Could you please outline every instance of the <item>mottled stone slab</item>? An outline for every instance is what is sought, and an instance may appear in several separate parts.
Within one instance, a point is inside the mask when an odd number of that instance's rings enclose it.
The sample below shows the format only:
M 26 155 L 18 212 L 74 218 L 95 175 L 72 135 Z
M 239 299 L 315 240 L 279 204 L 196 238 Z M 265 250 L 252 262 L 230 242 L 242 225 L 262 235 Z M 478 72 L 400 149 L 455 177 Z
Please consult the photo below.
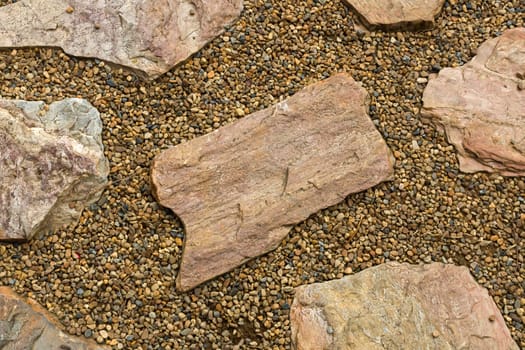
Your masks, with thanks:
M 0 287 L 0 348 L 3 350 L 20 350 L 24 349 L 47 350 L 84 350 L 109 349 L 108 347 L 100 346 L 93 342 L 85 338 L 75 337 L 69 335 L 60 330 L 59 323 L 54 317 L 32 300 L 23 298 L 17 295 L 9 287 Z
M 0 209 L 0 240 L 26 240 L 40 234 L 77 221 L 84 207 L 97 200 L 106 184 L 109 170 L 108 162 L 104 155 L 101 137 L 102 125 L 98 111 L 85 100 L 72 98 L 53 103 L 47 107 L 41 102 L 0 100 Z
M 179 289 L 188 290 L 203 282 L 228 271 L 255 257 L 274 249 L 287 234 L 292 226 L 319 210 L 342 201 L 348 194 L 364 190 L 390 178 L 393 173 L 393 159 L 389 150 L 367 114 L 368 98 L 366 91 L 347 74 L 340 74 L 308 87 L 273 107 L 252 114 L 215 132 L 176 146 L 161 153 L 153 162 L 151 175 L 154 194 L 162 205 L 170 208 L 183 220 L 186 230 L 186 240 L 177 285 Z
M 502 316 L 487 291 L 476 283 L 466 267 L 434 263 L 427 265 L 414 265 L 394 263 L 386 263 L 337 280 L 297 287 L 290 314 L 292 335 L 292 348 L 297 350 L 360 349 L 375 350 L 397 349 L 414 350 L 426 349 L 445 350 L 473 349 L 484 350 L 518 350 L 517 344 L 513 341 Z
M 216 1 L 204 0 L 162 0 L 154 1 L 132 0 L 93 1 L 77 0 L 23 0 L 0 8 L 0 48 L 43 46 L 61 47 L 66 53 L 77 56 L 97 58 L 134 69 L 140 75 L 154 78 L 164 73 L 196 52 L 224 30 L 224 26 L 231 23 L 239 16 L 242 9 L 242 0 L 220 0 Z
M 437 77 L 431 78 L 423 94 L 423 107 L 421 111 L 422 116 L 433 123 L 441 130 L 445 131 L 449 142 L 454 145 L 457 151 L 460 169 L 465 172 L 489 171 L 509 176 L 525 176 L 525 28 L 516 28 L 505 32 L 499 37 L 488 40 L 479 47 L 477 55 L 463 67 L 442 69 Z
M 435 18 L 441 11 L 445 0 L 344 0 L 345 3 L 355 10 L 363 24 L 370 30 L 421 30 L 433 27 Z

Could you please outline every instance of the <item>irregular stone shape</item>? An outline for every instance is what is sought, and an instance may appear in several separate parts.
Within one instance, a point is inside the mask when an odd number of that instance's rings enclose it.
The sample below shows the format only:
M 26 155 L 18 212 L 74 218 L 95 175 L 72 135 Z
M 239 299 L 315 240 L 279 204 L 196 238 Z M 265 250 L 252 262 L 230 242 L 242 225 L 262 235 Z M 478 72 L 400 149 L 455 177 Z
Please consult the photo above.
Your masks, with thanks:
M 143 76 L 156 77 L 164 73 L 180 62 L 186 59 L 223 31 L 225 26 L 231 23 L 239 16 L 242 9 L 242 0 L 223 0 L 219 1 L 205 0 L 161 0 L 155 1 L 133 0 L 91 1 L 79 0 L 23 0 L 0 8 L 0 48 L 42 46 L 61 47 L 66 53 L 77 56 L 97 58 L 132 68 Z
M 365 26 L 371 30 L 397 30 L 401 29 L 418 30 L 428 29 L 433 27 L 435 18 L 440 12 L 445 1 L 446 0 L 352 0 L 344 0 L 358 15 Z
M 336 280 L 297 287 L 290 314 L 292 337 L 292 348 L 298 350 L 348 349 L 365 349 L 370 350 L 389 349 L 418 350 L 422 349 L 449 350 L 469 349 L 486 350 L 518 350 L 518 346 L 513 340 L 497 307 L 486 290 L 477 284 L 465 267 L 435 263 L 427 265 L 414 265 L 394 263 L 388 263 L 367 269 L 359 273 Z
M 442 69 L 436 78 L 431 78 L 423 94 L 423 106 L 421 116 L 432 122 L 441 130 L 445 130 L 449 142 L 456 147 L 461 171 L 467 172 L 487 171 L 509 176 L 525 176 L 525 27 L 505 31 L 500 37 L 488 40 L 479 47 L 477 55 L 463 67 Z
M 172 209 L 183 220 L 186 230 L 186 240 L 177 285 L 179 289 L 188 290 L 213 277 L 226 272 L 255 257 L 274 249 L 287 234 L 292 226 L 317 211 L 342 201 L 348 194 L 364 190 L 390 178 L 393 173 L 393 157 L 368 115 L 368 96 L 365 90 L 347 74 L 338 74 L 331 78 L 308 87 L 273 107 L 257 112 L 219 130 L 164 151 L 154 161 L 151 174 L 154 194 L 161 204 Z
M 25 240 L 37 235 L 77 221 L 83 208 L 97 200 L 106 184 L 110 165 L 104 155 L 101 137 L 102 125 L 98 111 L 85 100 L 72 98 L 53 103 L 45 111 L 43 102 L 12 101 L 0 100 L 0 209 L 0 240 Z
M 109 349 L 107 347 L 99 346 L 95 343 L 87 339 L 71 336 L 61 331 L 58 326 L 59 322 L 45 310 L 32 300 L 22 298 L 17 295 L 8 287 L 0 287 L 0 349 L 5 350 L 36 349 L 81 350 Z

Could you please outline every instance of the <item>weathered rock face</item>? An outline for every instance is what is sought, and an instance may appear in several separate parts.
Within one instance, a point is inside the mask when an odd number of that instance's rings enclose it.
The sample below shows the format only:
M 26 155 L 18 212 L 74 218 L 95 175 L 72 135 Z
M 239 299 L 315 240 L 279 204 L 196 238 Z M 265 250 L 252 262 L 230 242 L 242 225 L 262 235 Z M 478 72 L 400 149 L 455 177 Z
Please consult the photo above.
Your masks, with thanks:
M 58 326 L 59 323 L 47 312 L 32 300 L 26 300 L 16 295 L 9 287 L 0 287 L 0 349 L 5 350 L 38 349 L 86 350 L 107 349 L 107 347 L 99 346 L 87 339 L 70 336 L 60 330 Z
M 347 74 L 340 74 L 311 86 L 275 106 L 255 113 L 217 131 L 164 151 L 154 161 L 151 174 L 154 194 L 161 204 L 172 209 L 183 220 L 186 230 L 186 239 L 177 287 L 186 291 L 213 277 L 228 271 L 252 258 L 273 250 L 287 234 L 291 226 L 319 210 L 342 201 L 348 194 L 361 191 L 390 178 L 393 173 L 393 157 L 368 116 L 368 100 L 366 91 Z
M 423 107 L 420 114 L 445 131 L 449 142 L 456 147 L 461 170 L 465 172 L 488 171 L 510 176 L 525 176 L 525 27 L 505 31 L 502 36 L 487 41 L 480 46 L 476 57 L 462 67 L 442 69 L 436 78 L 430 80 L 423 94 Z
M 433 27 L 435 18 L 440 12 L 445 0 L 353 0 L 344 0 L 348 5 L 356 11 L 364 25 L 371 30 L 397 30 L 401 29 L 418 30 L 428 29 Z
M 498 309 L 486 290 L 474 281 L 467 268 L 435 263 L 420 266 L 395 263 L 387 263 L 338 280 L 298 287 L 290 313 L 293 349 L 300 350 L 347 349 L 400 349 L 413 350 L 426 349 L 445 350 L 449 349 L 518 350 L 517 344 L 513 341 Z
M 23 0 L 0 8 L 0 47 L 20 47 L 43 46 L 60 47 L 67 53 L 72 55 L 97 58 L 132 68 L 140 74 L 153 78 L 164 73 L 200 49 L 208 42 L 223 31 L 224 26 L 234 21 L 239 15 L 242 9 L 242 0 L 224 0 L 220 1 L 198 0 L 193 1 L 181 0 L 165 0 L 153 1 L 131 0 L 94 1 L 76 0 Z
M 98 111 L 86 101 L 81 99 L 68 99 L 50 104 L 46 113 L 43 102 L 9 101 L 0 99 L 0 209 L 0 240 L 25 240 L 39 234 L 76 221 L 79 217 L 83 208 L 97 200 L 106 184 L 109 170 L 108 162 L 104 155 L 101 137 L 102 125 Z

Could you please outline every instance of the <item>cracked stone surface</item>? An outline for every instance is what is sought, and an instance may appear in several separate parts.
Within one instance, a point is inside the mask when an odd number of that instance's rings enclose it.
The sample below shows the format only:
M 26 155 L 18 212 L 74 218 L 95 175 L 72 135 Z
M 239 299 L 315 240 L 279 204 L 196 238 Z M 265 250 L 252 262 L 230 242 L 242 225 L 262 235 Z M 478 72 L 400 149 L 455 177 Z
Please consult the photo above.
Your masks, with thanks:
M 456 68 L 446 68 L 440 71 L 437 77 L 431 78 L 423 94 L 423 107 L 420 114 L 446 133 L 448 141 L 456 147 L 461 171 L 468 172 L 487 171 L 509 176 L 525 176 L 525 27 L 505 31 L 500 37 L 488 40 L 479 47 L 476 56 L 464 66 Z
M 445 0 L 348 0 L 344 0 L 345 3 L 355 10 L 363 24 L 370 30 L 418 30 L 433 28 L 435 18 L 441 11 Z
M 24 299 L 17 295 L 9 287 L 0 287 L 0 349 L 5 350 L 37 349 L 78 350 L 83 350 L 110 349 L 107 347 L 99 346 L 93 342 L 83 338 L 71 336 L 60 330 L 58 321 L 35 302 L 29 299 Z
M 151 176 L 154 195 L 162 205 L 172 209 L 185 223 L 186 238 L 177 285 L 180 290 L 188 290 L 249 260 L 276 248 L 292 226 L 317 211 L 342 201 L 348 194 L 362 191 L 390 178 L 393 174 L 393 158 L 386 144 L 368 116 L 368 96 L 366 91 L 347 74 L 338 74 L 326 80 L 307 87 L 291 97 L 269 108 L 252 114 L 234 123 L 209 134 L 166 150 L 156 157 L 152 165 Z
M 87 100 L 73 98 L 55 102 L 45 107 L 43 102 L 31 102 L 19 100 L 0 100 L 0 209 L 0 240 L 25 240 L 77 221 L 84 207 L 96 201 L 107 183 L 109 164 L 104 154 L 101 136 L 102 124 L 98 111 Z
M 297 287 L 290 314 L 292 335 L 292 348 L 296 350 L 361 349 L 373 350 L 390 349 L 418 350 L 422 349 L 443 350 L 475 349 L 484 350 L 519 350 L 517 344 L 513 341 L 502 316 L 487 291 L 476 283 L 466 267 L 437 263 L 425 265 L 412 265 L 393 262 L 369 268 L 356 274 L 336 280 Z
M 180 62 L 186 59 L 223 31 L 225 26 L 231 23 L 239 16 L 242 9 L 242 0 L 225 0 L 219 1 L 197 0 L 163 0 L 155 1 L 133 0 L 92 1 L 76 0 L 23 0 L 0 8 L 0 46 L 5 48 L 42 46 L 61 47 L 66 53 L 77 56 L 97 58 L 131 68 L 144 77 L 154 78 L 164 73 Z

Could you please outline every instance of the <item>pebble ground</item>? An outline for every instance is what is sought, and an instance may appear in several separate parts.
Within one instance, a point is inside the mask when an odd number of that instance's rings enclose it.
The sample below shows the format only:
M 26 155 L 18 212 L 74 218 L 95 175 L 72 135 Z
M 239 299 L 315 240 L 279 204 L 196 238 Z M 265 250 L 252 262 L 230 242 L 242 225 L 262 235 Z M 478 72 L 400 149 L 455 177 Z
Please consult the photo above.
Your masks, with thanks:
M 0 52 L 0 95 L 5 98 L 52 101 L 74 96 L 88 99 L 102 114 L 104 129 L 103 140 L 111 165 L 110 184 L 100 200 L 83 213 L 80 223 L 26 244 L 0 244 L 0 283 L 35 299 L 58 317 L 69 333 L 86 336 L 117 349 L 290 349 L 289 311 L 295 286 L 339 278 L 387 261 L 418 263 L 443 262 L 467 266 L 478 282 L 487 288 L 500 309 L 516 342 L 525 348 L 525 270 L 523 252 L 525 233 L 525 178 L 508 178 L 484 173 L 461 174 L 453 149 L 431 125 L 422 122 L 418 113 L 426 77 L 442 67 L 459 66 L 471 59 L 482 42 L 510 28 L 524 26 L 525 10 L 524 0 L 447 0 L 434 30 L 414 33 L 364 33 L 354 29 L 355 15 L 339 1 L 246 0 L 241 18 L 224 33 L 183 64 L 152 82 L 143 82 L 131 73 L 96 60 L 70 57 L 57 49 L 20 49 Z M 277 249 L 187 293 L 175 292 L 174 283 L 180 262 L 184 231 L 175 214 L 158 206 L 150 193 L 148 174 L 152 158 L 166 148 L 202 135 L 271 104 L 338 71 L 348 71 L 365 86 L 371 96 L 370 115 L 396 157 L 395 180 L 347 197 L 345 202 L 314 214 L 296 226 Z

